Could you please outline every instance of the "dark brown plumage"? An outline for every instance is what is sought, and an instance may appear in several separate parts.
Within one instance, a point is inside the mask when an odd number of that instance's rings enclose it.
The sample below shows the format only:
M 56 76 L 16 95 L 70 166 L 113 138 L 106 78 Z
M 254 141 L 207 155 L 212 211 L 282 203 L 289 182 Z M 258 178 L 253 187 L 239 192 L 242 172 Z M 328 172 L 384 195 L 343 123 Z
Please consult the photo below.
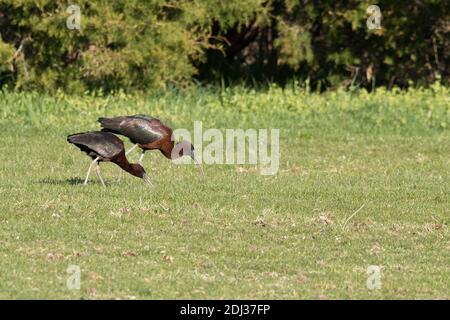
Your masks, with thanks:
M 141 163 L 144 156 L 145 151 L 150 150 L 160 150 L 163 155 L 167 158 L 173 160 L 185 155 L 189 156 L 196 162 L 195 154 L 193 145 L 187 141 L 183 141 L 175 145 L 172 139 L 173 130 L 164 124 L 158 119 L 150 116 L 142 115 L 135 115 L 131 116 L 121 116 L 110 118 L 99 118 L 98 121 L 101 125 L 103 132 L 109 132 L 119 134 L 127 137 L 136 145 L 126 152 L 126 155 L 135 148 L 138 147 L 142 149 L 141 157 L 137 163 Z
M 130 164 L 125 155 L 125 150 L 123 141 L 113 134 L 108 132 L 92 131 L 93 132 L 88 132 L 73 134 L 67 137 L 68 142 L 75 145 L 82 151 L 86 153 L 93 160 L 89 168 L 84 184 L 87 184 L 92 166 L 101 162 L 110 162 L 114 163 L 129 173 L 135 176 L 143 179 L 146 183 L 150 182 L 143 167 L 139 164 Z M 97 164 L 96 172 L 103 185 L 105 186 L 104 182 L 100 174 L 99 166 Z
M 102 131 L 116 133 L 128 137 L 132 143 L 133 143 L 143 150 L 143 153 L 148 150 L 160 150 L 167 159 L 174 159 L 171 153 L 174 147 L 174 142 L 171 140 L 173 132 L 171 128 L 162 123 L 159 119 L 150 116 L 140 115 L 134 115 L 132 116 L 120 116 L 112 118 L 99 118 L 98 121 L 101 125 Z M 193 149 L 191 144 L 189 149 Z

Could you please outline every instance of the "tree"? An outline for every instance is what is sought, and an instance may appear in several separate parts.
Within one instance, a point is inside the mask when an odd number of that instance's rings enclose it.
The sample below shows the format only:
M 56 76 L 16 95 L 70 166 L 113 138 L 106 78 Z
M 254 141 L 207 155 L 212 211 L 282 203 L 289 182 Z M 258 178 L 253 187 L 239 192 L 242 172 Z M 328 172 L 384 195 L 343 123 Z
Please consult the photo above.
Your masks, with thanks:
M 321 90 L 332 87 L 356 85 L 371 88 L 375 85 L 398 86 L 405 87 L 411 83 L 425 85 L 440 79 L 442 83 L 450 83 L 450 7 L 445 0 L 396 1 L 381 1 L 381 30 L 368 30 L 366 23 L 369 16 L 366 11 L 371 1 L 293 0 L 185 0 L 77 1 L 80 15 L 80 28 L 67 28 L 67 20 L 74 19 L 77 11 L 70 10 L 66 0 L 0 0 L 0 88 L 6 84 L 13 88 L 54 90 L 60 88 L 74 92 L 89 90 L 157 90 L 168 86 L 185 87 L 195 77 L 202 82 L 243 81 L 249 83 L 275 81 L 283 85 L 293 79 L 309 82 L 313 88 Z

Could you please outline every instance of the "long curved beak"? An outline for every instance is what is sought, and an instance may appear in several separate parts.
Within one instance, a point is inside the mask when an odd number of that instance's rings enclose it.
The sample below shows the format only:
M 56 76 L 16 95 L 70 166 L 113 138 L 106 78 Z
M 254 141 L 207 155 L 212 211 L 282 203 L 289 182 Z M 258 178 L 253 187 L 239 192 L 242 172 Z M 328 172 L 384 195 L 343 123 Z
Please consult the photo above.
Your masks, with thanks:
M 200 171 L 200 175 L 203 179 L 205 176 L 202 164 L 198 162 L 198 161 L 194 153 L 192 153 L 191 157 L 198 167 Z
M 154 186 L 153 185 L 150 180 L 149 176 L 146 174 L 144 174 L 143 177 L 142 177 L 146 185 L 150 186 Z

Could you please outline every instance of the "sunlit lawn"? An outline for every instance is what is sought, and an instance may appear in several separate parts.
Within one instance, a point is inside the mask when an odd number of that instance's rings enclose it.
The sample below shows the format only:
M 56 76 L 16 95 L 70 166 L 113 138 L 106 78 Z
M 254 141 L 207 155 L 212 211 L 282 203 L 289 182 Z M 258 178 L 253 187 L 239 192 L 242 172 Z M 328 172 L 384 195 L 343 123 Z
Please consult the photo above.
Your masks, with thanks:
M 59 94 L 42 96 L 38 94 L 0 94 L 1 153 L 0 158 L 0 298 L 86 298 L 90 299 L 233 298 L 261 299 L 410 298 L 449 299 L 450 262 L 448 228 L 450 213 L 450 102 L 447 91 L 398 94 L 382 92 L 375 95 L 339 93 L 321 96 L 304 92 L 283 91 L 275 88 L 267 92 L 241 91 L 176 93 L 147 98 L 121 95 L 110 97 L 70 97 Z M 88 187 L 81 184 L 89 164 L 89 158 L 66 142 L 66 134 L 97 129 L 96 118 L 101 115 L 137 114 L 149 114 L 162 118 L 174 127 L 192 129 L 193 121 L 203 121 L 203 128 L 279 128 L 281 157 L 278 175 L 262 176 L 255 165 L 205 165 L 206 180 L 201 179 L 196 168 L 189 165 L 174 165 L 157 152 L 147 153 L 143 163 L 155 186 L 148 189 L 140 179 L 127 175 L 117 183 L 119 168 L 112 164 L 101 164 L 108 187 L 104 189 L 94 175 Z M 80 290 L 69 290 L 66 285 L 68 265 L 78 265 L 82 271 Z M 370 290 L 367 286 L 369 265 L 381 267 L 381 288 Z M 135 162 L 140 153 L 134 152 L 129 159 Z

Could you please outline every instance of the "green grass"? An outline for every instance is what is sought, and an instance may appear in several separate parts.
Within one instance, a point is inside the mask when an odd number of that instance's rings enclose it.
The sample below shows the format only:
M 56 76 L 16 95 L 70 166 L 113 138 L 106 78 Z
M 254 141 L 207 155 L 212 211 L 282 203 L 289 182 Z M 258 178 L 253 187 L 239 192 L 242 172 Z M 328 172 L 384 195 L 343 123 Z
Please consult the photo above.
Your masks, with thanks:
M 448 228 L 450 214 L 450 105 L 449 90 L 437 86 L 431 89 L 402 92 L 379 91 L 375 94 L 335 92 L 322 95 L 275 88 L 262 92 L 235 88 L 222 91 L 202 90 L 153 96 L 130 96 L 123 94 L 105 97 L 4 93 L 0 93 L 1 154 L 0 161 L 0 298 L 77 298 L 98 299 L 225 298 L 390 299 L 422 298 L 449 299 L 450 259 Z M 262 176 L 252 165 L 214 165 L 205 167 L 207 179 L 202 182 L 195 167 L 173 165 L 157 152 L 147 154 L 143 162 L 156 187 L 148 189 L 141 180 L 128 175 L 122 182 L 117 183 L 118 168 L 112 164 L 101 165 L 108 187 L 104 189 L 95 177 L 87 187 L 80 184 L 90 160 L 66 141 L 66 134 L 97 129 L 97 116 L 143 113 L 160 117 L 175 127 L 192 128 L 193 121 L 203 121 L 203 128 L 279 128 L 281 144 L 280 170 L 276 176 Z M 381 290 L 369 290 L 366 286 L 368 265 L 381 266 Z M 80 290 L 68 290 L 66 268 L 77 264 L 82 270 Z M 137 152 L 129 156 L 134 161 L 139 156 Z

